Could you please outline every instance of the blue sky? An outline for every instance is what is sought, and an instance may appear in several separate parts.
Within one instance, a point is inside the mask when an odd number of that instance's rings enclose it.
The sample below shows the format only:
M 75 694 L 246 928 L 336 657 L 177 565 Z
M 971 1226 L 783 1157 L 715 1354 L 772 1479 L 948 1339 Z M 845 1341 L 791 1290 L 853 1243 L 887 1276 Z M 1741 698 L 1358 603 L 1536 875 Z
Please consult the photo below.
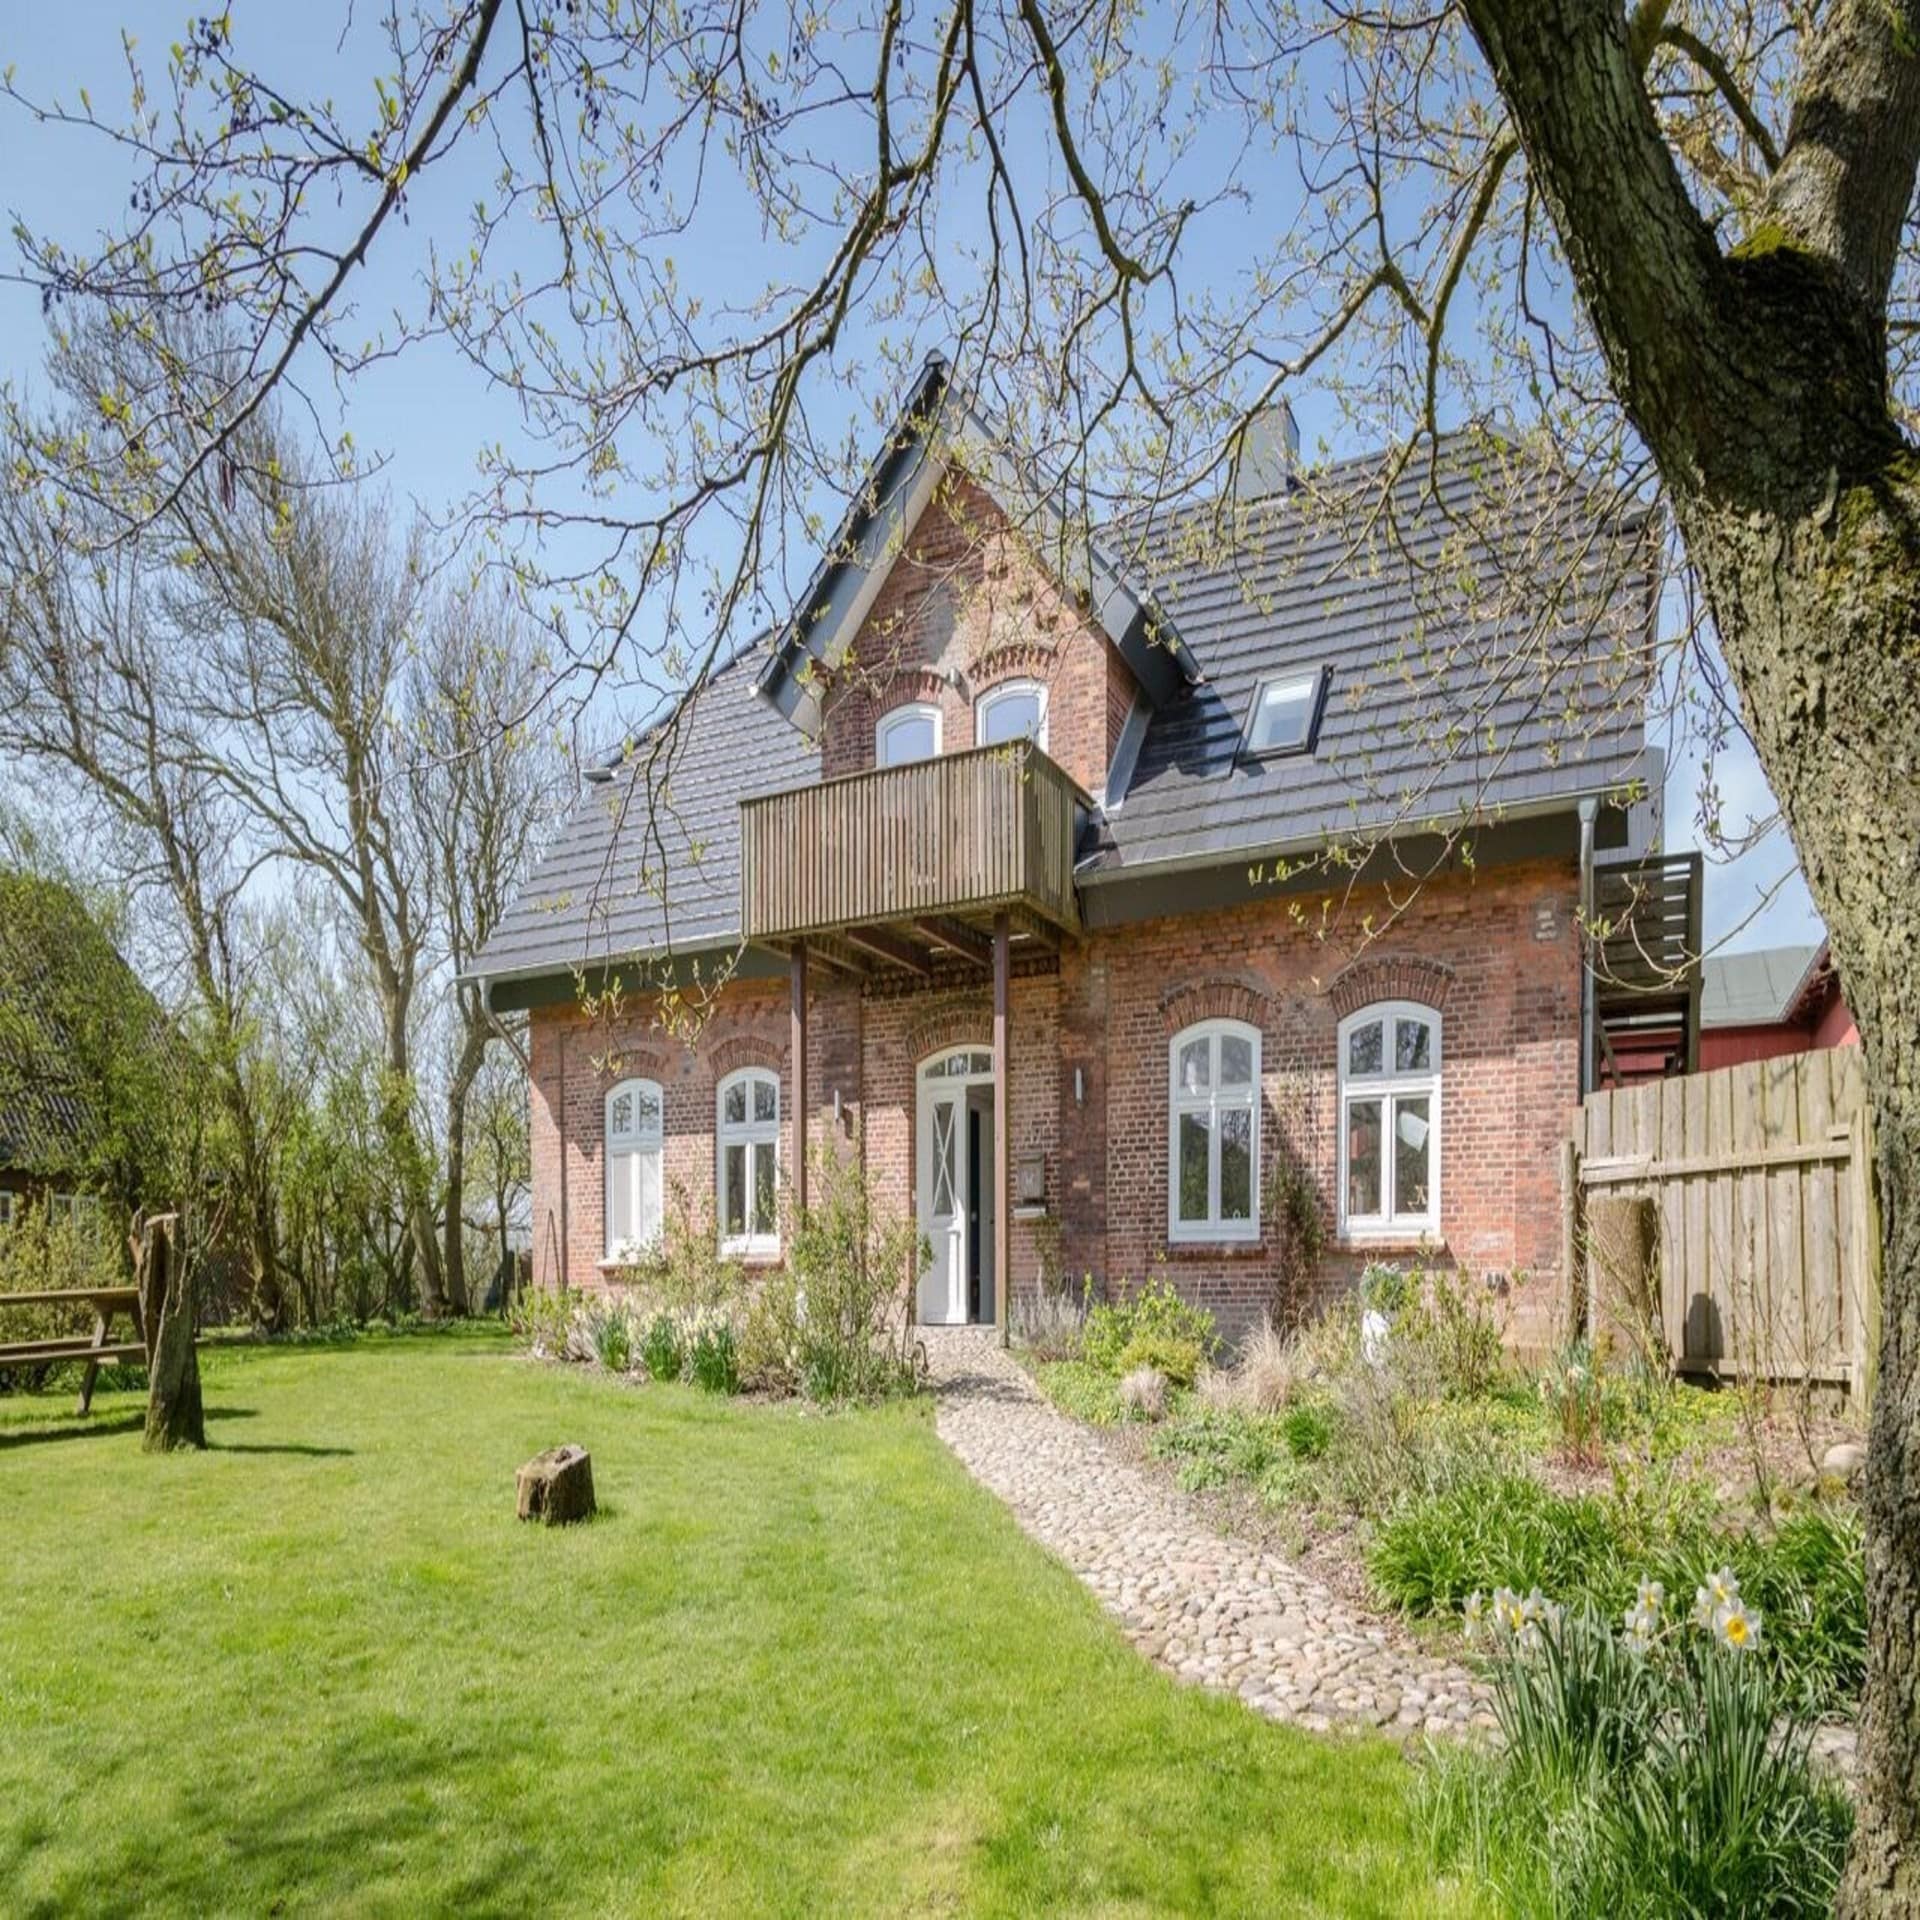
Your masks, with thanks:
M 434 510 L 458 498 L 474 483 L 476 455 L 491 437 L 514 433 L 513 409 L 448 349 L 428 346 L 359 375 L 349 393 L 328 398 L 362 450 L 386 458 L 386 483 L 398 494 Z M 33 98 L 57 93 L 70 101 L 83 83 L 109 118 L 125 104 L 127 79 L 119 42 L 123 27 L 135 34 L 156 82 L 187 17 L 182 7 L 143 0 L 64 0 L 58 6 L 15 11 L 11 31 L 0 31 L 0 65 L 13 64 L 19 86 Z M 0 107 L 0 174 L 7 210 L 80 246 L 125 207 L 129 183 L 118 154 L 82 134 L 39 127 L 19 109 Z M 1708 936 L 1738 949 L 1817 937 L 1818 927 L 1783 833 L 1736 860 L 1710 868 L 1707 905 Z M 242 0 L 233 9 L 240 51 L 310 87 L 312 74 L 337 73 L 343 105 L 364 81 L 336 46 L 344 9 Z M 370 324 L 393 303 L 406 299 L 419 268 L 418 234 L 433 223 L 434 206 L 422 203 L 413 225 L 386 234 L 356 293 Z M 0 285 L 0 377 L 32 382 L 42 349 L 38 296 L 17 285 Z M 757 284 L 758 235 L 744 222 L 735 245 L 703 243 L 699 259 L 687 265 L 724 298 Z M 1771 813 L 1767 784 L 1744 746 L 1715 769 L 1728 820 Z M 1666 797 L 1669 846 L 1695 843 L 1694 811 L 1701 775 L 1697 759 L 1684 757 L 1674 768 Z M 652 699 L 657 676 L 641 661 L 625 686 L 600 695 L 607 726 L 630 720 Z M 1263 218 L 1259 204 L 1215 212 L 1200 263 L 1233 259 L 1235 223 Z M 1309 446 L 1332 429 L 1331 409 L 1319 406 L 1310 390 L 1292 395 Z M 466 205 L 474 179 L 449 176 L 436 191 Z

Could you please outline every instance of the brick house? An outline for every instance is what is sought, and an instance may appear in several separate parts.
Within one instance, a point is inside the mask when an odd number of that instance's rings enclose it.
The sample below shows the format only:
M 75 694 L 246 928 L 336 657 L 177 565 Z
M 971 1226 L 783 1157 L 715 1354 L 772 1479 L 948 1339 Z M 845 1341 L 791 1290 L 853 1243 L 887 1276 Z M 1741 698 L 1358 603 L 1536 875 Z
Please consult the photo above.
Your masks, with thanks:
M 1656 588 L 1648 530 L 1573 513 L 1453 443 L 1395 486 L 1401 536 L 1364 551 L 1301 497 L 1362 467 L 1301 475 L 1289 417 L 1273 415 L 1240 480 L 1230 541 L 1202 539 L 1195 514 L 1123 522 L 1077 549 L 934 360 L 925 368 L 793 616 L 588 780 L 583 800 L 477 967 L 495 1007 L 530 1012 L 535 1279 L 593 1287 L 653 1228 L 674 1185 L 712 1201 L 722 1240 L 748 1262 L 779 1261 L 785 1200 L 804 1203 L 807 1148 L 861 1154 L 879 1191 L 918 1220 L 933 1251 L 914 1301 L 925 1322 L 998 1321 L 1048 1275 L 1121 1288 L 1161 1269 L 1231 1328 L 1304 1307 L 1376 1256 L 1449 1262 L 1490 1279 L 1538 1275 L 1544 1300 L 1562 1259 L 1558 1150 L 1591 1053 L 1578 911 L 1596 848 L 1623 845 L 1644 742 L 1637 690 Z M 1465 581 L 1452 510 L 1494 487 L 1514 540 L 1580 540 L 1616 558 L 1553 616 Z M 1314 1273 L 1294 1272 L 1283 1215 L 1289 1200 L 1319 1213 L 1327 1252 Z

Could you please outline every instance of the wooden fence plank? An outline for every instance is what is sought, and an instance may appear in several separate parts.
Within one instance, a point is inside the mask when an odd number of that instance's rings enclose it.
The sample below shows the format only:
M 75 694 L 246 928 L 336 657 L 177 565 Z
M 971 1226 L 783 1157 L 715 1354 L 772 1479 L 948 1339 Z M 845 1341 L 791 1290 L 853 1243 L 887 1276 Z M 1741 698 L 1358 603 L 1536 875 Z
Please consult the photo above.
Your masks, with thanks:
M 1660 1229 L 1661 1318 L 1676 1363 L 1686 1368 L 1864 1382 L 1872 1336 L 1867 1330 L 1866 1293 L 1873 1252 L 1871 1172 L 1857 1138 L 1868 1108 L 1857 1048 L 1774 1059 L 1594 1094 L 1585 1101 L 1572 1130 L 1570 1220 L 1580 1218 L 1587 1195 L 1643 1192 L 1653 1201 Z

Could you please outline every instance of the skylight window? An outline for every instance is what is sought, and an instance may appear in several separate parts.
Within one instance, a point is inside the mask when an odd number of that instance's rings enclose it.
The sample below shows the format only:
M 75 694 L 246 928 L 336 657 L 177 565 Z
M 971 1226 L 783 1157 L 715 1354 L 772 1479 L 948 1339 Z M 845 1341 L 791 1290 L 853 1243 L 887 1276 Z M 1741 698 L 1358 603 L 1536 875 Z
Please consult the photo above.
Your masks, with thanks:
M 1266 679 L 1256 687 L 1247 726 L 1246 751 L 1255 756 L 1279 755 L 1312 751 L 1318 723 L 1322 677 L 1318 671 Z

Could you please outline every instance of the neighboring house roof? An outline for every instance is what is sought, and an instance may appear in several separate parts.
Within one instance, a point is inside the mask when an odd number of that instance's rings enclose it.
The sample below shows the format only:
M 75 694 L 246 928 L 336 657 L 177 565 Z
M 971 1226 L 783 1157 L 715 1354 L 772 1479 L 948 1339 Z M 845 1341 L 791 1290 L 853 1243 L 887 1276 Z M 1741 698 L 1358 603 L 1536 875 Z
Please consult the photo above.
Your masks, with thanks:
M 1644 746 L 1641 687 L 1657 588 L 1655 546 L 1641 521 L 1597 523 L 1594 506 L 1571 486 L 1552 489 L 1495 443 L 1457 438 L 1443 442 L 1431 477 L 1426 459 L 1410 461 L 1387 499 L 1393 534 L 1355 522 L 1375 512 L 1379 458 L 1347 462 L 1313 478 L 1315 491 L 1359 502 L 1351 512 L 1301 512 L 1291 492 L 1241 510 L 1228 541 L 1190 531 L 1214 516 L 1199 508 L 1141 530 L 1134 540 L 1159 599 L 1202 667 L 1204 679 L 1153 715 L 1121 805 L 1110 813 L 1082 878 L 1156 865 L 1312 847 L 1349 836 L 1534 810 L 1652 777 Z M 1263 680 L 1317 670 L 1326 676 L 1317 751 L 1263 760 L 1241 751 L 1251 700 Z M 1524 589 L 1524 568 L 1545 564 L 1574 581 L 1548 619 Z M 1461 582 L 1469 568 L 1486 583 L 1477 600 Z
M 157 1050 L 150 1057 L 165 1062 L 171 1039 L 160 1009 L 77 895 L 59 882 L 16 871 L 0 871 L 0 1168 L 22 1173 L 52 1175 L 66 1170 L 89 1124 L 86 1080 L 98 1063 L 77 1062 L 68 1009 L 97 986 L 101 1007 L 127 1010 L 140 1025 L 134 1039 Z
M 819 757 L 801 733 L 755 690 L 756 648 L 727 665 L 588 782 L 565 825 L 474 964 L 475 974 L 493 978 L 593 965 L 655 951 L 683 952 L 737 944 L 740 902 L 738 803 L 745 798 L 806 783 L 818 777 Z
M 1701 1021 L 1703 1029 L 1785 1024 L 1792 1020 L 1808 987 L 1826 963 L 1827 946 L 1824 940 L 1741 953 L 1709 955 L 1702 964 Z
M 817 674 L 808 670 L 842 657 L 921 506 L 955 457 L 1061 575 L 1086 592 L 1089 612 L 1127 662 L 1151 707 L 1172 699 L 1199 674 L 1194 658 L 1141 579 L 1121 566 L 1099 540 L 1079 539 L 1049 492 L 1006 451 L 1006 440 L 954 385 L 944 359 L 930 355 L 888 433 L 759 677 L 760 690 L 809 735 L 817 733 L 821 717 Z

